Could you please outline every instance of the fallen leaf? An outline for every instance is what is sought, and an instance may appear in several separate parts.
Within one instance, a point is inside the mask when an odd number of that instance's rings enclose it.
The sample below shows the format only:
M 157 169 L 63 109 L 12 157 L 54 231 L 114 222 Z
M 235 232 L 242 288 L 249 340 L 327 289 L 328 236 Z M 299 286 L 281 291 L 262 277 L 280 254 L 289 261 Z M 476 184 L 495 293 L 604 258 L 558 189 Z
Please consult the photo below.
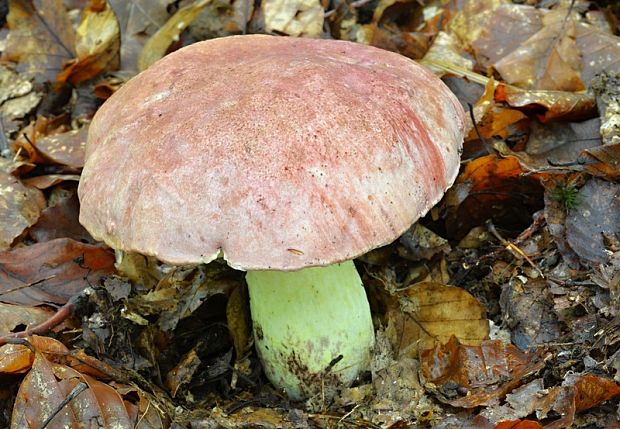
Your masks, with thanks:
M 170 16 L 169 8 L 174 6 L 174 0 L 163 0 L 155 2 L 151 0 L 134 0 L 130 1 L 122 0 L 108 0 L 108 3 L 112 8 L 119 23 L 121 38 L 120 59 L 120 69 L 130 77 L 138 72 L 138 59 L 143 48 L 148 39 L 167 21 Z
M 269 33 L 277 32 L 296 37 L 319 37 L 323 30 L 324 10 L 319 0 L 263 0 L 261 4 L 265 25 L 265 31 Z
M 473 108 L 473 116 L 476 121 L 476 128 L 469 117 L 467 121 L 465 142 L 464 145 L 464 154 L 469 152 L 469 156 L 464 156 L 465 159 L 475 156 L 470 148 L 472 140 L 477 140 L 481 137 L 488 140 L 498 137 L 504 138 L 519 132 L 523 132 L 524 128 L 522 124 L 528 124 L 529 121 L 526 115 L 517 110 L 498 105 L 494 97 L 496 84 L 492 78 L 487 83 L 483 94 L 475 104 Z
M 79 169 L 83 167 L 84 159 L 84 151 L 88 130 L 88 126 L 84 126 L 78 129 L 41 137 L 36 142 L 36 147 L 40 154 L 46 158 L 50 162 L 63 165 L 75 169 Z
M 541 11 L 543 27 L 526 41 L 517 49 L 495 62 L 494 66 L 506 82 L 522 88 L 568 91 L 580 91 L 586 88 L 580 77 L 581 59 L 575 43 L 575 17 L 572 11 L 568 8 L 559 7 L 551 11 Z
M 543 124 L 533 121 L 530 126 L 530 134 L 526 143 L 525 152 L 529 155 L 530 165 L 534 164 L 539 167 L 546 167 L 550 165 L 562 165 L 574 163 L 583 150 L 593 148 L 601 144 L 599 131 L 600 127 L 600 121 L 598 117 L 587 121 L 577 122 L 558 122 Z
M 552 389 L 554 402 L 550 404 L 550 408 L 557 412 L 561 417 L 545 426 L 545 429 L 559 429 L 573 426 L 576 413 L 589 409 L 605 401 L 620 395 L 620 386 L 612 380 L 588 374 L 568 374 L 561 386 L 557 386 Z
M 249 0 L 237 1 L 239 0 L 212 0 L 194 21 L 189 25 L 189 34 L 196 40 L 206 40 L 214 38 L 240 34 L 245 34 L 248 23 L 255 13 L 255 9 L 254 2 Z
M 20 121 L 37 106 L 41 99 L 41 94 L 33 90 L 33 86 L 30 81 L 21 76 L 10 68 L 0 64 L 0 120 L 2 124 L 3 132 L 7 134 L 14 132 L 20 127 Z
M 179 389 L 183 385 L 188 384 L 195 375 L 195 374 L 202 362 L 194 349 L 193 349 L 184 355 L 178 364 L 167 373 L 165 380 L 165 385 L 174 399 Z
M 511 338 L 513 343 L 522 350 L 527 350 L 533 347 L 560 339 L 563 331 L 563 326 L 553 310 L 554 304 L 552 296 L 545 280 L 541 279 L 529 279 L 525 277 L 519 276 L 511 279 L 507 284 L 503 285 L 500 297 L 500 304 L 506 325 L 511 331 Z
M 615 35 L 603 32 L 598 28 L 586 23 L 580 22 L 576 27 L 576 40 L 577 46 L 581 53 L 582 71 L 582 78 L 585 83 L 589 84 L 595 75 L 604 71 L 610 74 L 616 74 L 620 72 L 620 38 Z
M 520 231 L 531 223 L 531 214 L 542 208 L 541 199 L 543 189 L 539 182 L 541 176 L 534 174 L 526 174 L 518 159 L 513 157 L 499 158 L 495 155 L 489 155 L 472 160 L 464 165 L 453 187 L 449 189 L 444 197 L 447 209 L 446 227 L 449 238 L 461 239 L 474 227 L 484 224 L 487 219 L 493 219 L 494 224 L 506 229 Z
M 620 185 L 593 178 L 586 183 L 579 191 L 574 207 L 569 211 L 566 223 L 566 230 L 567 240 L 571 247 L 582 259 L 595 264 L 608 262 L 611 253 L 605 248 L 606 236 L 612 237 L 620 235 Z
M 583 165 L 584 170 L 593 175 L 609 180 L 618 180 L 620 177 L 620 143 L 609 145 L 603 145 L 588 149 L 582 152 L 577 160 L 580 165 Z
M 41 212 L 45 206 L 45 200 L 43 195 L 39 190 L 24 185 L 15 177 L 0 170 L 0 250 L 5 250 L 9 248 L 15 239 L 22 234 L 24 230 L 35 223 L 39 217 Z
M 539 10 L 530 6 L 510 3 L 484 9 L 479 14 L 485 13 L 489 17 L 476 28 L 477 33 L 467 35 L 471 40 L 471 44 L 478 60 L 484 68 L 488 68 L 509 54 L 516 50 L 532 36 L 542 29 L 543 24 Z
M 444 72 L 432 66 L 432 64 L 424 64 L 427 62 L 438 61 L 456 65 L 467 70 L 473 70 L 474 64 L 472 60 L 461 55 L 461 49 L 458 41 L 454 35 L 446 32 L 440 31 L 434 39 L 430 47 L 424 56 L 420 61 L 421 64 L 426 65 L 438 76 L 442 76 Z
M 535 421 L 529 420 L 518 420 L 516 421 L 504 421 L 496 425 L 493 429 L 543 429 L 543 426 L 539 423 Z
M 145 44 L 139 57 L 138 62 L 138 66 L 140 71 L 144 70 L 164 56 L 173 42 L 178 41 L 180 35 L 203 10 L 211 0 L 199 0 L 181 8 L 160 28 L 157 31 Z
M 495 11 L 503 5 L 510 2 L 507 0 L 471 0 L 465 2 L 463 6 L 448 25 L 449 31 L 457 36 L 460 41 L 467 47 L 469 47 L 484 34 L 487 28 L 499 29 L 501 26 L 493 25 L 492 27 L 488 25 L 488 21 L 493 15 Z M 522 32 L 520 27 L 513 32 L 513 37 L 518 37 Z
M 48 189 L 64 182 L 78 182 L 81 176 L 73 174 L 47 174 L 49 175 L 35 176 L 23 179 L 23 183 L 27 185 L 41 190 Z
M 64 68 L 57 78 L 57 82 L 63 84 L 68 81 L 75 85 L 93 78 L 105 71 L 110 71 L 118 69 L 120 62 L 120 28 L 114 12 L 106 0 L 90 0 L 89 4 L 82 11 L 81 21 L 77 29 L 75 46 L 76 58 L 64 64 Z
M 54 315 L 56 312 L 48 308 L 6 304 L 0 302 L 0 336 L 12 333 L 25 331 L 44 322 Z M 59 326 L 59 329 L 65 328 L 67 325 L 64 323 Z
M 422 22 L 425 16 L 420 5 L 414 2 L 399 0 L 380 0 L 374 11 L 371 23 L 362 26 L 355 37 L 356 41 L 399 53 L 410 58 L 421 59 L 428 50 L 434 35 L 437 33 L 437 29 L 427 28 Z
M 249 309 L 249 298 L 247 293 L 247 289 L 243 286 L 239 285 L 233 289 L 227 302 L 226 313 L 227 324 L 232 338 L 236 356 L 236 360 L 240 360 L 246 357 L 253 344 L 250 310 Z
M 54 82 L 58 73 L 62 70 L 63 64 L 74 57 L 74 36 L 73 27 L 62 0 L 10 0 L 7 21 L 10 30 L 7 40 L 6 48 L 3 53 L 3 59 L 18 63 L 17 70 L 33 77 L 38 82 Z
M 113 272 L 114 266 L 114 254 L 106 248 L 99 245 L 84 244 L 70 239 L 63 238 L 18 248 L 0 253 L 0 302 L 28 305 L 53 304 L 63 305 L 71 297 L 79 293 L 91 284 L 97 284 L 102 277 Z
M 31 227 L 29 232 L 30 236 L 38 242 L 42 242 L 65 237 L 85 243 L 94 243 L 93 239 L 87 231 L 78 223 L 79 209 L 79 202 L 76 193 L 71 196 L 60 199 L 56 204 L 43 210 L 37 222 Z
M 397 293 L 398 307 L 387 311 L 388 318 L 387 331 L 393 349 L 397 356 L 417 357 L 418 350 L 431 348 L 437 344 L 444 344 L 455 336 L 462 344 L 477 345 L 489 337 L 489 325 L 484 307 L 471 295 L 463 289 L 432 282 L 423 282 L 411 286 Z
M 564 91 L 536 90 L 528 90 L 506 85 L 499 85 L 495 93 L 495 100 L 505 102 L 512 107 L 518 108 L 525 112 L 530 112 L 536 114 L 537 118 L 543 123 L 562 120 L 567 121 L 578 121 L 591 118 L 596 116 L 596 102 L 593 96 L 588 93 L 576 93 Z
M 436 345 L 433 349 L 422 351 L 420 355 L 421 371 L 425 388 L 430 391 L 441 401 L 456 407 L 472 408 L 483 405 L 492 406 L 496 405 L 504 395 L 522 383 L 524 377 L 539 371 L 545 364 L 537 353 L 523 353 L 512 345 L 506 345 L 500 341 L 486 341 L 478 346 L 462 346 L 454 336 L 446 345 Z

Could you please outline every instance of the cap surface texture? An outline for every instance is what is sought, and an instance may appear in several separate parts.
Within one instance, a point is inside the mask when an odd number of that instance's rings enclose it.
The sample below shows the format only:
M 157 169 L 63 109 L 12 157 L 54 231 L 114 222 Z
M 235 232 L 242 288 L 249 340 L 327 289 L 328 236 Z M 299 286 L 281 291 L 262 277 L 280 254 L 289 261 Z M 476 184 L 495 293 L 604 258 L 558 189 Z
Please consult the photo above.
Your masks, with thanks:
M 465 115 L 459 103 L 446 86 L 427 69 L 398 54 L 351 42 L 254 35 L 226 37 L 193 44 L 169 55 L 126 83 L 99 109 L 90 126 L 86 152 L 86 161 L 79 187 L 81 206 L 80 221 L 93 236 L 114 248 L 155 256 L 163 261 L 176 264 L 207 263 L 221 254 L 232 267 L 246 270 L 257 269 L 293 270 L 347 260 L 394 240 L 438 201 L 457 176 Z

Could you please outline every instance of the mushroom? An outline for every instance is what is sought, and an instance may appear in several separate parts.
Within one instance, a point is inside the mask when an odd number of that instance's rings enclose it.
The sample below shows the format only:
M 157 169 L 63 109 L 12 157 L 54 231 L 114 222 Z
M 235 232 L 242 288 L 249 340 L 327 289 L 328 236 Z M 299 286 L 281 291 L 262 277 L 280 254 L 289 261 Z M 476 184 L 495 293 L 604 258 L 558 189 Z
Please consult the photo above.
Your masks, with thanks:
M 352 260 L 370 250 L 393 241 L 438 202 L 457 175 L 465 115 L 456 98 L 435 75 L 406 57 L 376 48 L 345 41 L 301 39 L 247 34 L 191 44 L 169 55 L 126 83 L 98 110 L 90 126 L 85 163 L 79 187 L 81 204 L 80 221 L 93 236 L 116 249 L 150 255 L 171 264 L 204 264 L 222 256 L 232 268 L 246 271 L 255 341 L 266 376 L 293 399 L 307 398 L 323 390 L 350 384 L 368 364 L 375 339 L 368 300 Z

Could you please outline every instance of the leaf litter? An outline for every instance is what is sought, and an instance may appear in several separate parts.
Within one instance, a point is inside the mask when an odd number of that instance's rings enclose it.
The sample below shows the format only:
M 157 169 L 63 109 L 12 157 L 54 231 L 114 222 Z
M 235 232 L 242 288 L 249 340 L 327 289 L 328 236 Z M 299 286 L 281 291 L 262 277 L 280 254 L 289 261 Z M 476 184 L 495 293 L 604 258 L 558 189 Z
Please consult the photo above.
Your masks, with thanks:
M 0 147 L 1 151 L 0 234 L 0 336 L 6 344 L 0 348 L 0 427 L 39 427 L 47 420 L 72 428 L 89 421 L 122 427 L 462 427 L 514 428 L 613 427 L 619 419 L 620 369 L 620 232 L 618 91 L 620 44 L 617 9 L 588 1 L 523 2 L 466 0 L 461 2 L 346 1 L 160 1 L 9 1 L 5 27 L 0 33 Z M 76 181 L 81 168 L 88 123 L 100 103 L 140 69 L 183 45 L 207 38 L 265 31 L 281 35 L 337 38 L 370 44 L 418 59 L 444 78 L 472 112 L 460 175 L 443 200 L 399 240 L 357 260 L 372 306 L 378 341 L 370 371 L 328 403 L 316 397 L 305 404 L 291 403 L 264 381 L 253 344 L 243 277 L 219 262 L 197 267 L 172 267 L 141 255 L 120 254 L 94 242 L 77 221 Z M 42 325 L 46 336 L 19 337 Z

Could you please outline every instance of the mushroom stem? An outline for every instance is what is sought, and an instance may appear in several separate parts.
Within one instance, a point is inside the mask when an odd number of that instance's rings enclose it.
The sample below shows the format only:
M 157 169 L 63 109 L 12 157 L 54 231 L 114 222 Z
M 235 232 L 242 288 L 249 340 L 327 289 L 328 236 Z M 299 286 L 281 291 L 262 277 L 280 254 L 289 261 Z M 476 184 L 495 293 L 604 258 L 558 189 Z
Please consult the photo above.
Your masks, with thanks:
M 312 267 L 293 272 L 271 271 L 253 271 L 247 273 L 246 278 L 248 284 L 255 342 L 266 375 L 275 386 L 285 390 L 289 398 L 296 400 L 308 398 L 319 393 L 332 396 L 335 388 L 351 384 L 361 371 L 368 368 L 371 353 L 374 343 L 374 332 L 369 305 L 361 279 L 352 261 L 322 267 Z

